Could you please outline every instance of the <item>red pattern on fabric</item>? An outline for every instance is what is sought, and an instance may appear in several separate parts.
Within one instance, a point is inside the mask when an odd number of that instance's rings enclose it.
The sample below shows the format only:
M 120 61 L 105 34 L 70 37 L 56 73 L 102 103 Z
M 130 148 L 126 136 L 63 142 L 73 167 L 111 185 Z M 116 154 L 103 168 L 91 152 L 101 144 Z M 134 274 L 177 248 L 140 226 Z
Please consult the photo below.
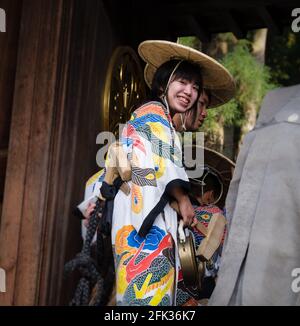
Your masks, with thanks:
M 127 265 L 126 268 L 126 279 L 128 283 L 137 275 L 146 270 L 149 268 L 154 258 L 158 256 L 164 249 L 172 248 L 172 238 L 170 234 L 168 234 L 168 235 L 164 237 L 162 241 L 160 242 L 158 247 L 155 251 L 151 253 L 137 264 L 135 264 L 135 262 L 138 256 L 142 250 L 144 246 L 145 242 L 141 245 L 137 252 L 131 259 Z

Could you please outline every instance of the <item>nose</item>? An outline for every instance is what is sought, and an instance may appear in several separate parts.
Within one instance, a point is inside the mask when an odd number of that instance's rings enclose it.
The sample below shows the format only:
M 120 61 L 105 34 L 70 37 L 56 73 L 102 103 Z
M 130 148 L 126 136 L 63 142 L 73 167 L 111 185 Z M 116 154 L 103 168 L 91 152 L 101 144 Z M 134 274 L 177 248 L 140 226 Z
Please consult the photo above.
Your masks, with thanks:
M 205 119 L 207 115 L 207 113 L 205 105 L 200 105 L 200 112 L 198 117 L 198 121 L 200 124 L 201 125 Z
M 189 83 L 188 82 L 185 86 L 184 91 L 184 93 L 190 96 L 191 96 L 193 89 L 193 85 Z
M 207 111 L 205 105 L 202 109 L 202 110 L 201 114 L 203 118 L 206 118 L 207 114 Z

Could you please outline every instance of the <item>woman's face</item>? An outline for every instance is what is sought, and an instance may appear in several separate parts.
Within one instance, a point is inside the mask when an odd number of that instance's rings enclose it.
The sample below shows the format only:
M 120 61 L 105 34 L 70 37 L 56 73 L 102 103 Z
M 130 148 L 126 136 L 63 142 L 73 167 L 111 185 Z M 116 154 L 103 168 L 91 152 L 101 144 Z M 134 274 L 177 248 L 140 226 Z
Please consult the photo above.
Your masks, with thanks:
M 198 97 L 199 87 L 195 82 L 191 82 L 185 79 L 179 78 L 181 79 L 175 79 L 171 81 L 169 86 L 167 95 L 167 99 L 169 106 L 171 115 L 174 115 L 176 113 L 183 113 L 192 107 Z
M 196 114 L 193 120 L 194 121 L 190 121 L 191 127 L 190 125 L 190 130 L 194 130 L 192 131 L 198 130 L 203 123 L 207 115 L 207 107 L 209 103 L 209 99 L 207 94 L 206 94 L 204 90 L 200 96 L 198 101 L 197 106 Z

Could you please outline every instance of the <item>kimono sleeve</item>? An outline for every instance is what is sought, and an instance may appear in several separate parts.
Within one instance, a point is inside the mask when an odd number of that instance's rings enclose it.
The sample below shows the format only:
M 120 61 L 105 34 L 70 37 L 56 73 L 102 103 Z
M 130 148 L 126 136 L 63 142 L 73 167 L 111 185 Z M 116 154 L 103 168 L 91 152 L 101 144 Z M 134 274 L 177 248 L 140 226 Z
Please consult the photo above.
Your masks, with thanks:
M 95 203 L 100 192 L 100 188 L 104 179 L 105 175 L 105 169 L 102 169 L 91 177 L 86 183 L 84 199 L 77 207 L 81 212 L 83 215 L 90 202 Z M 86 228 L 82 221 L 82 230 L 81 228 L 83 240 L 84 239 L 85 239 L 87 229 Z M 96 239 L 96 235 L 93 240 L 93 243 Z

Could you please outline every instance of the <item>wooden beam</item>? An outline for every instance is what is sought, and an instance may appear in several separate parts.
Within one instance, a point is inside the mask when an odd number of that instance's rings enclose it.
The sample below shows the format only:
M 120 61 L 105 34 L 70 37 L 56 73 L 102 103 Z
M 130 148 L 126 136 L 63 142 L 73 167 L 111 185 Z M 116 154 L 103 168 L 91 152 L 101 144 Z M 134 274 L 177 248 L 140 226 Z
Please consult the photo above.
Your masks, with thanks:
M 246 34 L 237 22 L 233 15 L 230 11 L 223 11 L 225 12 L 220 12 L 220 17 L 222 17 L 224 19 L 227 26 L 225 27 L 228 27 L 229 31 L 231 31 L 238 39 L 245 38 Z
M 275 31 L 279 26 L 270 13 L 263 11 L 259 15 L 258 8 L 260 7 L 264 8 L 271 7 L 277 10 L 293 6 L 297 6 L 297 0 L 287 0 L 283 2 L 279 0 L 248 0 L 244 1 L 232 0 L 227 1 L 215 0 L 205 0 L 201 1 L 195 0 L 170 1 L 153 0 L 150 6 L 145 7 L 145 3 L 137 0 L 131 0 L 130 4 L 134 7 L 134 14 L 130 20 L 135 22 L 143 16 L 148 19 L 142 19 L 140 23 L 135 25 L 145 29 L 146 33 L 139 33 L 146 36 L 153 34 L 163 37 L 164 33 L 164 29 L 173 28 L 176 32 L 178 36 L 184 36 L 188 30 L 197 31 L 198 37 L 204 39 L 210 36 L 211 33 L 219 33 L 231 31 L 235 34 L 237 38 L 244 38 L 248 30 L 252 29 L 268 27 Z M 208 22 L 204 29 L 204 33 L 197 27 L 197 23 L 203 29 L 201 21 L 196 18 L 196 23 L 192 21 L 186 27 L 180 26 L 180 22 L 175 22 L 175 26 L 165 26 L 165 23 L 171 20 L 174 21 L 174 17 L 180 21 L 186 16 L 203 17 Z M 283 20 L 287 26 L 291 18 L 286 9 L 285 14 L 288 18 Z M 245 18 L 240 20 L 238 16 L 235 16 L 235 12 L 241 13 Z M 158 32 L 152 33 L 150 31 L 156 28 L 160 28 Z M 210 19 L 216 21 L 210 25 Z M 146 24 L 150 27 L 145 27 L 145 21 L 150 21 Z M 154 20 L 160 23 L 153 23 Z M 119 1 L 114 0 L 116 4 Z
M 217 12 L 225 10 L 240 9 L 254 10 L 258 6 L 264 6 L 271 5 L 275 3 L 280 3 L 280 0 L 248 0 L 244 1 L 236 0 L 200 0 L 188 0 L 176 1 L 176 3 L 173 1 L 152 0 L 151 5 L 145 8 L 145 4 L 141 1 L 137 0 L 133 0 L 134 7 L 139 11 L 147 11 L 154 18 L 157 14 L 170 15 L 183 14 L 181 15 L 190 14 L 204 14 L 207 12 Z M 292 0 L 295 2 L 297 0 Z
M 185 17 L 186 22 L 195 36 L 201 41 L 204 42 L 209 42 L 210 40 L 210 34 L 202 27 L 200 25 L 198 21 L 194 16 L 190 15 Z

